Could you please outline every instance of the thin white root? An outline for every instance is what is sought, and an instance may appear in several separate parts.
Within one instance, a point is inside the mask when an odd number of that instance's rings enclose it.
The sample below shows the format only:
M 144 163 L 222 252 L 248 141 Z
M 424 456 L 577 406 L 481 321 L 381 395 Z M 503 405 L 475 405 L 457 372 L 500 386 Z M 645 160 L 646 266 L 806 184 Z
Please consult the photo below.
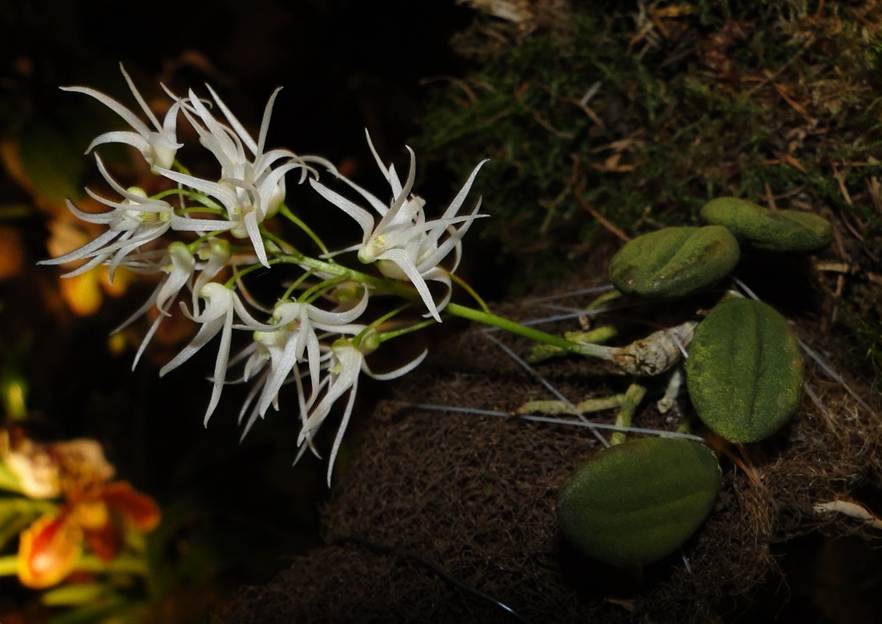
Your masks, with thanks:
M 679 367 L 674 369 L 670 376 L 665 392 L 662 398 L 658 400 L 656 404 L 658 410 L 661 414 L 665 414 L 672 409 L 676 402 L 682 386 L 683 378 L 682 368 Z
M 561 401 L 547 400 L 528 401 L 516 409 L 514 413 L 518 415 L 535 414 L 555 415 L 566 414 L 576 415 L 620 408 L 624 397 L 623 393 L 607 397 L 591 398 L 575 404 L 575 412 L 568 404 Z

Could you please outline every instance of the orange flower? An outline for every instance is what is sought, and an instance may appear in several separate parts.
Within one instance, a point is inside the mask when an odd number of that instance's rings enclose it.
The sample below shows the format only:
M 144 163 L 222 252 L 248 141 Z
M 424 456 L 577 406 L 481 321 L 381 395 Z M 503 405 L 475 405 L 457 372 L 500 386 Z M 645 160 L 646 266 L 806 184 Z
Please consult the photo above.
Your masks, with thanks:
M 97 556 L 106 562 L 116 557 L 122 548 L 126 527 L 144 533 L 152 530 L 159 524 L 160 514 L 158 506 L 152 498 L 137 491 L 126 482 L 99 483 L 88 490 L 70 493 L 67 502 L 56 515 L 45 516 L 37 520 L 21 536 L 18 558 L 18 576 L 23 585 L 37 589 L 49 587 L 62 581 L 74 570 L 81 556 L 84 541 Z
M 37 520 L 21 535 L 18 559 L 18 576 L 23 585 L 37 589 L 49 587 L 63 580 L 75 567 L 81 556 L 83 535 L 79 526 L 72 522 L 70 514 L 63 512 L 55 516 L 45 516 Z
M 73 504 L 72 514 L 83 531 L 85 539 L 91 550 L 104 561 L 110 561 L 118 554 L 122 546 L 124 531 L 126 526 L 142 533 L 150 532 L 158 525 L 160 514 L 158 507 L 153 499 L 135 490 L 126 482 L 114 482 L 102 486 L 94 492 L 84 495 Z

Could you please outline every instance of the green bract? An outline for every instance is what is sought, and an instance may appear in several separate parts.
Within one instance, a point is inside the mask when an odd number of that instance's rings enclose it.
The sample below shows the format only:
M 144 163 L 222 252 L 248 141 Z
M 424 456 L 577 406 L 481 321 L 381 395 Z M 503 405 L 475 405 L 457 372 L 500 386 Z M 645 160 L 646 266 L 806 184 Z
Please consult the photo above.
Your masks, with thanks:
M 799 403 L 803 379 L 803 364 L 796 340 L 785 319 L 771 307 L 761 302 L 744 299 L 733 299 L 718 305 L 698 326 L 691 344 L 687 364 L 687 379 L 690 398 L 701 420 L 716 433 L 733 442 L 754 442 L 768 437 L 784 424 Z
M 720 485 L 720 469 L 714 453 L 700 443 L 682 439 L 645 438 L 626 442 L 601 451 L 574 474 L 561 490 L 557 506 L 560 529 L 567 539 L 588 556 L 616 566 L 640 565 L 656 561 L 675 551 L 699 528 L 711 510 Z
M 740 239 L 757 248 L 775 251 L 787 251 L 802 252 L 815 251 L 825 247 L 832 241 L 832 228 L 827 220 L 817 215 L 803 211 L 789 210 L 768 210 L 749 201 L 731 197 L 720 197 L 709 202 L 701 209 L 701 216 L 706 222 L 727 227 Z
M 640 236 L 630 241 L 612 258 L 609 269 L 609 276 L 614 285 L 623 292 L 651 298 L 675 298 L 689 295 L 723 278 L 734 268 L 739 259 L 739 248 L 735 237 L 724 227 L 712 225 L 703 227 L 670 227 Z

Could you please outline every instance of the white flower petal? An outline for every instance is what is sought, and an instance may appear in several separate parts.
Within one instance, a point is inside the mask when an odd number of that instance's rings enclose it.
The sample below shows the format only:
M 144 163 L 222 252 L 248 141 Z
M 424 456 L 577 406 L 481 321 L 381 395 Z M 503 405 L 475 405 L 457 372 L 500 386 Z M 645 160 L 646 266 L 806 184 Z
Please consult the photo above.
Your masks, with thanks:
M 220 109 L 242 141 L 254 155 L 258 153 L 257 146 L 251 136 L 230 110 L 211 87 L 210 85 L 206 84 L 208 90 Z M 275 98 L 275 94 L 279 91 L 277 90 L 270 99 L 271 103 Z
M 141 108 L 148 118 L 154 125 L 157 131 L 162 129 L 158 120 L 141 95 L 135 86 L 131 78 L 125 69 L 122 63 L 120 61 L 119 67 L 130 90 Z
M 194 338 L 170 361 L 160 369 L 159 376 L 162 377 L 187 361 L 194 355 L 218 333 L 222 330 L 224 323 L 224 317 L 219 317 L 206 322 L 202 325 Z
M 383 381 L 390 380 L 403 376 L 410 372 L 420 365 L 428 354 L 428 350 L 424 350 L 422 353 L 411 361 L 395 370 L 385 373 L 372 373 L 365 362 L 363 365 L 364 372 L 374 379 Z
M 235 194 L 231 189 L 221 184 L 178 172 L 168 169 L 157 167 L 156 172 L 167 178 L 180 183 L 184 185 L 195 189 L 220 200 L 229 213 L 234 213 L 237 206 L 237 200 Z
M 309 181 L 312 188 L 328 201 L 339 208 L 356 221 L 363 231 L 365 242 L 373 229 L 374 222 L 372 216 L 362 208 L 313 179 Z
M 405 146 L 410 156 L 410 166 L 408 176 L 403 188 L 396 194 L 393 202 L 389 209 L 376 227 L 377 232 L 381 231 L 384 227 L 393 222 L 398 212 L 407 200 L 411 192 L 415 177 L 415 154 L 409 146 Z
M 257 145 L 256 154 L 262 154 L 264 150 L 266 138 L 269 126 L 273 108 L 276 97 L 282 89 L 281 85 L 275 89 L 271 95 L 266 105 L 263 116 L 259 132 L 259 136 Z
M 214 370 L 213 386 L 209 404 L 204 417 L 204 426 L 207 427 L 209 420 L 215 409 L 220 399 L 226 374 L 228 360 L 231 341 L 233 313 L 233 309 L 231 306 L 228 310 L 224 319 L 219 348 Z
M 110 131 L 101 134 L 91 141 L 85 151 L 86 155 L 91 152 L 100 145 L 111 143 L 120 143 L 129 145 L 137 149 L 145 158 L 151 154 L 151 146 L 148 140 L 144 138 L 136 132 L 128 131 Z
M 464 201 L 480 170 L 490 159 L 484 159 L 478 163 L 471 173 L 463 186 L 453 199 L 445 212 L 443 213 L 442 218 L 446 218 L 454 216 L 458 211 Z
M 82 259 L 94 253 L 105 245 L 112 241 L 120 235 L 120 231 L 108 230 L 100 235 L 95 239 L 77 249 L 70 252 L 54 258 L 39 261 L 37 264 L 42 265 L 56 265 Z
M 93 89 L 87 87 L 75 86 L 69 87 L 59 87 L 64 91 L 84 94 L 94 98 L 109 108 L 126 122 L 139 134 L 145 138 L 149 135 L 150 130 L 148 126 L 141 121 L 138 117 L 119 101 Z
M 179 231 L 204 232 L 220 232 L 229 230 L 237 226 L 238 222 L 221 219 L 201 219 L 172 215 L 170 223 L 172 230 Z
M 257 220 L 258 215 L 256 211 L 252 210 L 244 216 L 244 224 L 259 262 L 264 266 L 268 268 L 270 267 L 262 237 Z
M 362 297 L 357 304 L 348 310 L 340 312 L 328 312 L 320 309 L 315 306 L 309 305 L 308 310 L 309 317 L 318 323 L 332 326 L 338 324 L 345 324 L 350 323 L 358 318 L 363 314 L 367 307 L 369 298 L 369 294 L 367 288 L 363 288 L 363 293 Z M 333 331 L 333 329 L 326 329 L 326 331 Z
M 352 384 L 348 401 L 334 440 L 328 462 L 327 484 L 330 488 L 333 469 L 336 458 L 349 422 L 353 409 L 357 391 L 358 381 L 357 375 Z
M 415 287 L 423 302 L 434 319 L 438 322 L 442 322 L 436 306 L 428 287 L 424 279 L 412 260 L 405 251 L 398 249 L 391 249 L 383 253 L 380 257 L 381 260 L 388 260 L 392 262 L 400 268 Z

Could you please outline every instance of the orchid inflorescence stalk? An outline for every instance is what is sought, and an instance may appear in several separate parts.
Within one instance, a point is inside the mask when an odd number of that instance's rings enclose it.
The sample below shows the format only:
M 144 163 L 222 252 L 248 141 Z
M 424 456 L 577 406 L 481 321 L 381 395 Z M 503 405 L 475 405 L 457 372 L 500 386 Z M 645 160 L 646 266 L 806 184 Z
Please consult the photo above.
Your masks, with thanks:
M 190 90 L 181 97 L 162 85 L 171 102 L 161 124 L 123 68 L 119 69 L 149 124 L 117 100 L 87 87 L 68 87 L 63 90 L 90 95 L 118 115 L 132 129 L 106 132 L 91 142 L 86 153 L 111 142 L 135 147 L 166 189 L 151 196 L 138 187 L 126 187 L 113 177 L 98 154 L 94 154 L 98 170 L 114 194 L 109 196 L 86 189 L 88 196 L 110 209 L 101 213 L 85 212 L 68 200 L 68 208 L 81 220 L 106 226 L 106 231 L 78 249 L 42 264 L 83 263 L 64 275 L 68 277 L 108 264 L 111 279 L 118 268 L 162 276 L 153 294 L 118 330 L 150 313 L 155 316 L 135 356 L 135 366 L 162 322 L 172 314 L 175 303 L 199 328 L 192 340 L 159 371 L 161 376 L 179 367 L 219 335 L 210 399 L 204 417 L 206 425 L 218 404 L 225 384 L 240 382 L 253 384 L 238 417 L 244 436 L 271 407 L 279 411 L 283 386 L 294 383 L 301 430 L 298 438 L 299 458 L 307 449 L 320 456 L 314 439 L 336 403 L 348 395 L 329 458 L 328 480 L 351 414 L 361 372 L 380 380 L 399 378 L 420 364 L 426 352 L 392 372 L 374 374 L 365 358 L 387 341 L 442 321 L 442 314 L 464 317 L 505 329 L 571 352 L 612 360 L 611 348 L 579 343 L 523 326 L 487 311 L 450 303 L 454 283 L 464 283 L 453 275 L 462 254 L 462 238 L 480 214 L 480 198 L 466 214 L 459 214 L 484 160 L 478 163 L 440 217 L 427 219 L 424 200 L 413 192 L 416 157 L 408 146 L 409 168 L 403 182 L 392 164 L 386 166 L 367 135 L 368 146 L 390 190 L 387 202 L 343 176 L 327 159 L 267 147 L 268 130 L 279 88 L 269 97 L 256 140 L 210 86 L 207 99 Z M 286 202 L 293 180 L 299 193 L 315 192 L 357 223 L 363 232 L 361 242 L 333 253 Z M 177 135 L 181 115 L 219 165 L 219 174 L 211 179 L 195 176 L 175 158 L 182 145 Z M 272 309 L 261 307 L 245 289 L 242 277 L 263 267 L 282 273 L 284 289 Z M 315 256 L 304 254 L 269 227 L 280 215 L 300 228 L 318 248 Z M 352 251 L 363 265 L 376 265 L 377 273 L 357 271 L 337 261 L 337 256 Z M 377 297 L 397 298 L 390 311 L 371 314 Z M 396 316 L 411 307 L 421 307 L 424 318 L 405 322 Z M 235 334 L 251 334 L 246 346 L 231 357 Z M 230 370 L 242 365 L 240 379 L 229 381 Z M 356 195 L 366 207 L 346 197 Z M 452 254 L 450 266 L 441 265 Z M 434 293 L 429 284 L 441 284 Z

